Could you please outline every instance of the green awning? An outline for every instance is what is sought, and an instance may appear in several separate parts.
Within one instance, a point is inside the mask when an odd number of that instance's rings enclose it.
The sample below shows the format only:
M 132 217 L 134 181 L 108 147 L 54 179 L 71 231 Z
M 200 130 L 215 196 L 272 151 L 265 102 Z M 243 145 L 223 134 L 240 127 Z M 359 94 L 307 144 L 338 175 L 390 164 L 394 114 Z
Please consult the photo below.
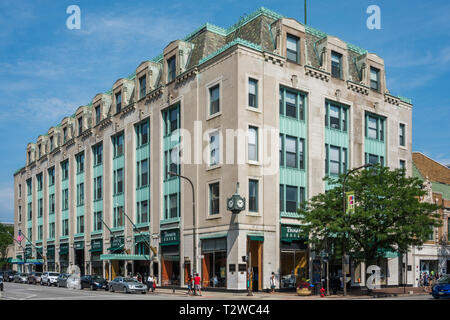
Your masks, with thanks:
M 150 243 L 150 238 L 149 234 L 145 234 L 139 235 L 140 234 L 136 235 L 135 236 L 135 241 L 136 245 L 138 243 Z
M 293 241 L 307 241 L 307 238 L 301 236 L 301 231 L 300 226 L 296 225 L 282 225 L 281 228 L 281 241 L 284 242 L 290 243 Z
M 115 251 L 122 250 L 124 247 L 124 245 L 120 245 L 122 246 L 115 247 L 111 247 L 106 250 L 110 251 Z
M 213 234 L 205 234 L 200 236 L 200 240 L 212 239 L 221 238 L 225 238 L 227 237 L 227 233 L 215 233 Z
M 180 242 L 178 241 L 172 241 L 174 242 L 170 242 L 160 243 L 160 246 L 166 246 L 179 245 Z
M 147 261 L 149 260 L 149 256 L 147 255 L 139 255 L 121 254 L 104 254 L 100 256 L 100 260 L 118 260 L 137 261 Z
M 162 259 L 166 261 L 180 261 L 180 256 L 178 255 L 162 255 Z
M 59 254 L 61 255 L 65 255 L 69 253 L 69 244 L 67 243 L 63 244 L 61 244 L 60 247 Z
M 262 234 L 249 234 L 246 236 L 250 239 L 248 240 L 255 241 L 259 241 L 263 242 L 264 240 L 264 235 Z

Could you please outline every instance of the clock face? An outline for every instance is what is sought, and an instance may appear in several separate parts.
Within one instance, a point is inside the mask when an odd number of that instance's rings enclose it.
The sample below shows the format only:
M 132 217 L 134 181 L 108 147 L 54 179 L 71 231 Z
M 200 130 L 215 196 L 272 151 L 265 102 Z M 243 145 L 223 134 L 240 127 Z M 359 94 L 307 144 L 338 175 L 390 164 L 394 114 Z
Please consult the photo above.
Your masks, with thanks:
M 237 202 L 238 207 L 241 208 L 243 207 L 244 203 L 242 199 L 239 199 Z
M 233 207 L 234 202 L 231 198 L 228 202 L 228 207 L 231 208 Z

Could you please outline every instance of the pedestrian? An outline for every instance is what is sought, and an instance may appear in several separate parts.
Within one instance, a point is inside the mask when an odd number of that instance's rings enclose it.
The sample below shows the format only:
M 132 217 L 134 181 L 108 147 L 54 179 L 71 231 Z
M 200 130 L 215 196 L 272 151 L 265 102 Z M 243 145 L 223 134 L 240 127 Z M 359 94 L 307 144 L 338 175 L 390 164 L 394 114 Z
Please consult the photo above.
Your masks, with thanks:
M 196 273 L 194 279 L 194 285 L 195 295 L 199 295 L 202 296 L 201 289 L 201 279 L 198 273 Z
M 140 273 L 137 273 L 137 281 L 141 283 L 142 283 L 142 277 Z
M 188 284 L 187 282 L 188 288 L 188 293 L 186 294 L 191 295 L 192 295 L 193 290 L 192 285 L 192 280 L 193 282 L 192 276 L 193 275 L 189 274 L 188 279 Z
M 147 285 L 148 293 L 151 289 L 153 293 L 154 290 L 153 289 L 153 284 L 154 280 L 152 276 L 153 275 L 149 275 L 149 277 L 147 279 Z
M 156 276 L 153 278 L 152 293 L 153 293 L 155 292 L 157 283 L 158 280 Z
M 271 292 L 270 292 L 271 294 L 275 292 L 276 284 L 276 278 L 274 272 L 272 272 L 270 279 L 270 284 Z

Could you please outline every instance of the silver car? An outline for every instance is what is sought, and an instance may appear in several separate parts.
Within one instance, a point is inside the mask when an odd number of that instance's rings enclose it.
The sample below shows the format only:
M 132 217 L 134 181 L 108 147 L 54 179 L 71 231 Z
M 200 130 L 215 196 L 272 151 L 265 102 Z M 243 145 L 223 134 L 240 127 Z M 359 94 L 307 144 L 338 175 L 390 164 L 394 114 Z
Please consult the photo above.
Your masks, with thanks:
M 146 294 L 147 290 L 147 285 L 141 283 L 136 280 L 137 279 L 131 278 L 118 277 L 109 283 L 109 288 L 111 292 L 115 292 L 116 291 L 126 293 L 137 292 L 135 293 L 141 292 L 142 294 Z

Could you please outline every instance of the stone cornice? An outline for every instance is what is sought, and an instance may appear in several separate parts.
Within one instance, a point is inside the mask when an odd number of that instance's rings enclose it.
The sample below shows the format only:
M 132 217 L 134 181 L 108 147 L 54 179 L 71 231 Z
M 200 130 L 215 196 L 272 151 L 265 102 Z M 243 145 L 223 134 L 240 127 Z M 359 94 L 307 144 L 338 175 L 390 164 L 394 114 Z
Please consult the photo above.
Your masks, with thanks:
M 163 94 L 164 90 L 164 86 L 161 86 L 148 93 L 147 98 L 147 100 L 153 100 L 157 98 L 161 95 Z
M 307 65 L 305 65 L 305 74 L 311 77 L 328 82 L 330 79 L 330 73 L 323 71 Z
M 198 68 L 196 67 L 193 68 L 179 75 L 176 79 L 176 83 L 181 83 L 188 79 L 189 78 L 198 74 Z
M 351 90 L 353 91 L 367 96 L 368 94 L 369 96 L 369 89 L 365 86 L 361 84 L 356 83 L 351 81 L 347 81 L 347 89 Z
M 398 106 L 400 105 L 400 99 L 397 98 L 388 94 L 385 94 L 384 97 L 384 101 L 390 104 Z
M 266 51 L 263 52 L 263 53 L 265 61 L 268 62 L 272 62 L 273 64 L 277 64 L 281 66 L 283 66 L 286 60 L 285 58 L 278 55 L 272 54 Z

